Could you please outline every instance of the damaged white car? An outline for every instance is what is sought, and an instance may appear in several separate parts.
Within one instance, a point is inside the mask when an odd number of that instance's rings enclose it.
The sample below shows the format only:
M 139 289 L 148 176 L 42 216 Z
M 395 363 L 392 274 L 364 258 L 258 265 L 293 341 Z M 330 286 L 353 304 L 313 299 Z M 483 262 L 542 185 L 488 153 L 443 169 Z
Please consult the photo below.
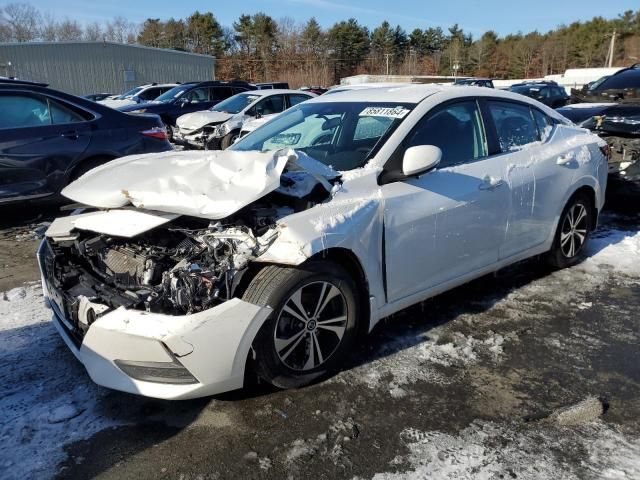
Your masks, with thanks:
M 604 203 L 607 172 L 606 144 L 587 130 L 576 127 L 544 105 L 515 94 L 476 87 L 405 86 L 396 88 L 354 91 L 317 98 L 294 107 L 222 152 L 174 152 L 121 158 L 90 171 L 65 189 L 62 194 L 86 207 L 82 213 L 55 220 L 49 228 L 38 254 L 46 298 L 54 313 L 54 325 L 95 382 L 114 389 L 165 399 L 185 399 L 241 388 L 248 368 L 265 381 L 284 388 L 304 386 L 343 366 L 359 334 L 371 330 L 379 319 L 441 292 L 525 258 L 543 253 L 552 264 L 561 267 L 578 261 Z
M 272 117 L 295 105 L 315 97 L 315 94 L 297 90 L 279 89 L 267 89 L 250 91 L 237 94 L 217 104 L 208 110 L 190 113 L 180 116 L 177 120 L 173 138 L 175 143 L 191 148 L 212 150 L 225 149 L 234 143 L 239 136 L 244 123 L 256 119 L 264 117 Z

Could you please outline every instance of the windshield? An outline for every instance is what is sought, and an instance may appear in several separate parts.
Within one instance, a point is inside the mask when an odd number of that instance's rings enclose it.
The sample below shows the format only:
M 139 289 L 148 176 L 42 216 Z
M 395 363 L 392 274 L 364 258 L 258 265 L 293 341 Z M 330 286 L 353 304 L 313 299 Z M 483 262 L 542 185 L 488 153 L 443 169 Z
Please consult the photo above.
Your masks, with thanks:
M 142 87 L 136 87 L 116 97 L 116 99 L 121 100 L 127 99 L 132 97 L 136 94 L 140 92 L 142 89 Z
M 154 102 L 162 103 L 166 103 L 171 101 L 179 97 L 192 86 L 188 85 L 179 85 L 167 91 L 163 94 L 157 97 Z
M 215 111 L 229 113 L 234 114 L 238 113 L 243 110 L 248 106 L 255 102 L 257 99 L 261 98 L 259 95 L 243 93 L 231 97 L 217 104 L 211 108 L 211 111 Z
M 266 151 L 290 148 L 303 152 L 315 159 L 337 170 L 345 171 L 361 167 L 380 147 L 403 120 L 415 105 L 410 104 L 358 102 L 321 102 L 317 103 L 303 103 L 291 108 L 243 138 L 232 146 L 232 150 L 245 151 L 255 150 Z
M 603 82 L 609 78 L 611 77 L 609 76 L 605 76 L 589 84 L 587 88 L 589 91 L 593 91 L 597 89 Z

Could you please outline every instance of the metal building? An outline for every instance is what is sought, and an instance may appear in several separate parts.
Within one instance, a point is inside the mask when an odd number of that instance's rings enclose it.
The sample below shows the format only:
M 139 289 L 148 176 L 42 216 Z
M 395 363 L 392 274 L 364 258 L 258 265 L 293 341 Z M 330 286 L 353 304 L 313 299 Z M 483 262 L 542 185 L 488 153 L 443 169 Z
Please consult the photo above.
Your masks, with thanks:
M 211 80 L 215 78 L 215 58 L 211 56 L 142 46 L 107 42 L 79 42 L 68 42 L 0 43 L 0 76 L 12 76 L 22 79 L 48 83 L 52 88 L 79 95 L 94 93 L 120 93 L 142 84 L 157 82 L 164 83 Z

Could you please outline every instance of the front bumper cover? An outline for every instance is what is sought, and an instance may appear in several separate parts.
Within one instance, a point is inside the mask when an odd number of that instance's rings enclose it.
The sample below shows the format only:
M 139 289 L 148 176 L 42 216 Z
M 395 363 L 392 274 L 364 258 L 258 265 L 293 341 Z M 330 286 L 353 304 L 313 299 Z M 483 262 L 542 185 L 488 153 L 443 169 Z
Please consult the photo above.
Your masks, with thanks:
M 45 302 L 53 309 L 53 323 L 67 345 L 86 369 L 93 381 L 108 388 L 155 398 L 176 400 L 202 397 L 237 389 L 243 386 L 246 361 L 254 338 L 271 312 L 271 308 L 258 306 L 238 299 L 233 299 L 210 309 L 191 315 L 173 316 L 126 309 L 122 307 L 111 311 L 97 318 L 80 341 L 70 331 L 69 324 L 56 302 L 59 301 L 43 274 L 42 279 Z M 118 364 L 138 364 L 181 365 L 196 381 L 180 384 L 140 380 L 128 375 Z M 39 265 L 42 270 L 44 241 L 38 252 Z

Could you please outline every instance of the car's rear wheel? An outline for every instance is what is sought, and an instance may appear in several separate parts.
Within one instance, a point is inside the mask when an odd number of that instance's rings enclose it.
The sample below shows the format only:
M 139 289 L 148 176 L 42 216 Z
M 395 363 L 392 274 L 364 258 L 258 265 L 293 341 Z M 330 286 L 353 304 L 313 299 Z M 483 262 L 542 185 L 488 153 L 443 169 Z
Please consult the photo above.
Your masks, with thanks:
M 563 268 L 577 263 L 582 257 L 588 243 L 593 223 L 593 209 L 591 199 L 585 194 L 580 193 L 571 198 L 565 207 L 561 215 L 552 247 L 547 256 L 548 263 L 557 268 Z
M 273 312 L 256 337 L 254 344 L 256 370 L 259 377 L 280 388 L 298 388 L 311 383 L 334 371 L 342 364 L 352 345 L 356 335 L 359 312 L 358 292 L 353 280 L 340 266 L 331 262 L 313 262 L 299 268 L 268 266 L 262 269 L 250 283 L 243 297 L 247 301 L 258 305 L 271 307 Z

